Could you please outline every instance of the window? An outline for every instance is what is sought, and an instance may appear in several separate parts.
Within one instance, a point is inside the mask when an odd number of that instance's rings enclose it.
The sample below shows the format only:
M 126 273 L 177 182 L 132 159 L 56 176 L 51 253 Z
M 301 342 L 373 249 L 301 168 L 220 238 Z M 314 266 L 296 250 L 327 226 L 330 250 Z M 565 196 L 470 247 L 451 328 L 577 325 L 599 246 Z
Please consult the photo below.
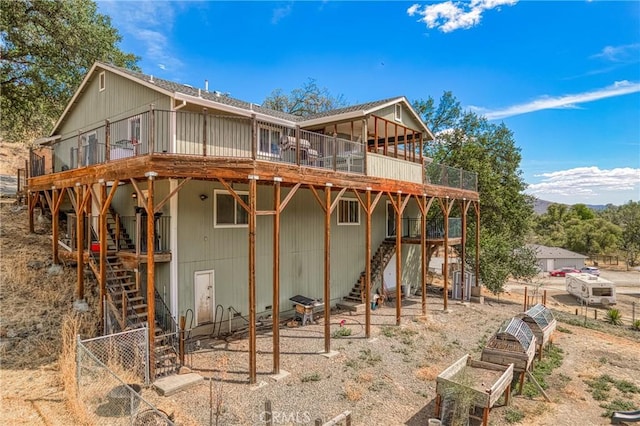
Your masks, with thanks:
M 104 71 L 99 74 L 99 91 L 104 91 L 106 87 L 106 76 Z
M 359 210 L 360 206 L 357 200 L 347 199 L 340 199 L 338 206 L 338 225 L 359 225 L 360 221 L 360 212 Z
M 387 224 L 386 229 L 386 237 L 394 237 L 396 234 L 396 217 L 395 210 L 391 202 L 387 200 L 386 211 Z
M 141 116 L 137 116 L 129 119 L 128 134 L 128 138 L 133 145 L 139 144 L 141 137 Z
M 214 227 L 248 227 L 248 213 L 227 190 L 214 190 Z M 248 205 L 248 192 L 244 191 L 236 191 L 237 195 Z
M 81 142 L 83 153 L 84 166 L 95 164 L 98 162 L 98 147 L 97 132 L 93 131 L 95 132 L 88 133 L 81 136 Z
M 395 120 L 398 121 L 402 121 L 402 105 L 398 104 L 396 104 L 395 107 Z
M 279 155 L 279 143 L 281 136 L 281 130 L 279 129 L 263 127 L 260 127 L 259 132 L 259 142 L 258 140 L 259 151 L 264 154 L 270 154 Z

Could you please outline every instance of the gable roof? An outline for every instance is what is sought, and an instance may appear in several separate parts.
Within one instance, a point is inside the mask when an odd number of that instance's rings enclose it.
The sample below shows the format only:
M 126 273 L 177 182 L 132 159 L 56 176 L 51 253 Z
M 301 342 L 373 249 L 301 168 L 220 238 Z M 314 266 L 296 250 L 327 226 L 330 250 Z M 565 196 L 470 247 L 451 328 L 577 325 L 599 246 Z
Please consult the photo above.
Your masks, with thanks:
M 208 91 L 183 84 L 159 78 L 135 71 L 96 61 L 87 73 L 84 79 L 54 126 L 50 135 L 53 136 L 56 132 L 68 113 L 77 102 L 78 97 L 83 93 L 88 82 L 97 70 L 107 70 L 123 77 L 137 82 L 142 85 L 172 98 L 224 110 L 241 115 L 249 116 L 253 114 L 283 121 L 290 125 L 297 124 L 303 126 L 326 123 L 340 119 L 363 116 L 399 102 L 403 103 L 425 130 L 426 134 L 433 139 L 433 135 L 423 122 L 404 96 L 359 104 L 323 112 L 303 117 L 263 107 L 259 105 L 234 98 L 216 91 Z
M 536 258 L 541 259 L 548 259 L 552 258 L 557 259 L 586 259 L 587 256 L 567 250 L 562 248 L 556 247 L 551 247 L 535 244 L 529 244 L 526 246 L 534 250 L 536 254 Z

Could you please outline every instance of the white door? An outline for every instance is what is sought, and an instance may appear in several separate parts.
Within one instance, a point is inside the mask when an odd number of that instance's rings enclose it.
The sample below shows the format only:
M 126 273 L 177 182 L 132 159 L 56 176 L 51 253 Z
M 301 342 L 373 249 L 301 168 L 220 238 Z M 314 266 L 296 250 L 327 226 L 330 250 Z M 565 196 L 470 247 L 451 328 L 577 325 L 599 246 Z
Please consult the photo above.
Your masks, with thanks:
M 195 325 L 199 325 L 213 322 L 213 311 L 215 306 L 214 293 L 214 273 L 213 269 L 208 271 L 199 271 L 195 272 L 194 284 L 195 304 Z
M 555 269 L 554 266 L 554 259 L 547 259 L 546 271 L 549 272 L 553 271 Z
M 395 295 L 396 281 L 396 254 L 393 254 L 386 267 L 383 274 L 384 287 L 387 292 L 391 292 Z

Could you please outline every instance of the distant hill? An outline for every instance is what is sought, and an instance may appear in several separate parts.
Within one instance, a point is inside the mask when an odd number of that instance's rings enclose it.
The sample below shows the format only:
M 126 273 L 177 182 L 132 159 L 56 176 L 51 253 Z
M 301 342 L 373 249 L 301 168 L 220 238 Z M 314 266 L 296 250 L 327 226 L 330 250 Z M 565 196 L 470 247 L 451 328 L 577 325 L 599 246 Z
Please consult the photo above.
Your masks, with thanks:
M 534 213 L 540 215 L 546 213 L 549 205 L 554 204 L 564 204 L 562 203 L 556 203 L 544 200 L 538 199 L 536 198 L 534 201 Z M 595 211 L 600 211 L 605 209 L 608 205 L 592 205 L 586 204 L 587 207 Z

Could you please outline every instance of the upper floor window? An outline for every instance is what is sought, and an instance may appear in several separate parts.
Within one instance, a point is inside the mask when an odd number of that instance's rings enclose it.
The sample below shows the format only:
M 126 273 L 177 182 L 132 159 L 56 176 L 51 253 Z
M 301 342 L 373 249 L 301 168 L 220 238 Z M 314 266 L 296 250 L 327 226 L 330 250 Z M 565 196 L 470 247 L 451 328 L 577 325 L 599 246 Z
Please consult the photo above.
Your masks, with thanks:
M 131 142 L 134 145 L 138 144 L 141 139 L 141 116 L 136 116 L 129 118 L 128 138 Z
M 358 225 L 360 222 L 360 206 L 358 201 L 353 199 L 340 199 L 338 206 L 338 225 Z
M 280 129 L 268 127 L 260 127 L 259 132 L 259 138 L 258 145 L 260 153 L 266 154 L 270 154 L 279 155 L 279 143 L 282 133 Z
M 248 213 L 227 190 L 214 190 L 214 227 L 248 227 Z M 236 191 L 236 194 L 248 205 L 248 192 L 244 191 Z
M 402 105 L 400 104 L 396 104 L 395 107 L 395 117 L 394 117 L 396 121 L 402 121 Z
M 99 91 L 104 91 L 106 87 L 106 75 L 104 71 L 99 74 Z

